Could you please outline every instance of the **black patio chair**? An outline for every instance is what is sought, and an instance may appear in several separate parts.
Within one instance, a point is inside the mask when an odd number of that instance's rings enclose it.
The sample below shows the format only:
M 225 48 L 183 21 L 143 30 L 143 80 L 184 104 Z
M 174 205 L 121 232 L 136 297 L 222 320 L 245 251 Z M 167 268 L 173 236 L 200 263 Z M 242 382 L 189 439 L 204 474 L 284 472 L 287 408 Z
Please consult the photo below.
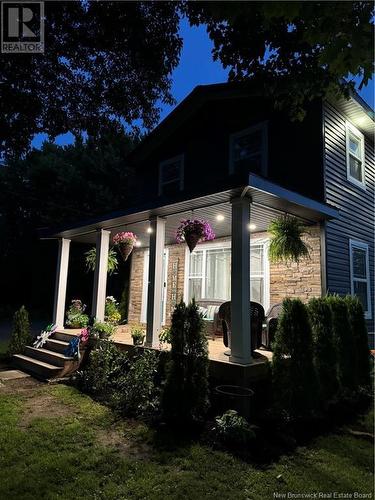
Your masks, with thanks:
M 253 351 L 261 346 L 262 338 L 262 327 L 265 316 L 264 309 L 261 304 L 254 302 L 250 302 L 251 307 L 250 318 L 251 340 L 251 350 Z M 231 302 L 229 301 L 222 304 L 219 309 L 218 316 L 222 322 L 223 338 L 224 345 L 230 349 L 231 343 Z
M 262 345 L 267 349 L 272 350 L 272 346 L 277 328 L 278 322 L 278 318 L 282 310 L 282 303 L 277 303 L 270 307 L 266 315 L 266 318 L 263 326 L 262 337 Z

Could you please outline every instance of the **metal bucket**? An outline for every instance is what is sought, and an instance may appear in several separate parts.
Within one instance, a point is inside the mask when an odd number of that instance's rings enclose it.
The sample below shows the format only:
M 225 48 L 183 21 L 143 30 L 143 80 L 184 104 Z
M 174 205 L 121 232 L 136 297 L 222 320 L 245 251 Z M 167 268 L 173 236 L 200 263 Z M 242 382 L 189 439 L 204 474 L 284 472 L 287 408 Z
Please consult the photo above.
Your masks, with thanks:
M 250 418 L 252 410 L 251 399 L 254 395 L 254 391 L 248 388 L 234 385 L 220 385 L 215 388 L 215 395 L 216 397 L 218 410 L 222 413 L 229 409 L 236 410 L 241 415 L 246 418 Z

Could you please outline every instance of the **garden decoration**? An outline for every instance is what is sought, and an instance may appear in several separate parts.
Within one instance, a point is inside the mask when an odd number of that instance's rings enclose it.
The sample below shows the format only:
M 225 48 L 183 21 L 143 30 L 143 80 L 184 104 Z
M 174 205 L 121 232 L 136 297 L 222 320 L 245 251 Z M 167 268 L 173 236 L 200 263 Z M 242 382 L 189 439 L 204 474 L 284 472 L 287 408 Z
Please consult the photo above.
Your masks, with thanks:
M 85 258 L 86 268 L 87 272 L 91 271 L 95 271 L 96 263 L 96 248 L 95 246 L 88 250 L 85 254 Z M 110 248 L 108 254 L 108 262 L 107 271 L 110 276 L 118 269 L 118 259 L 116 251 L 112 248 Z
M 302 235 L 304 232 L 304 227 L 301 221 L 294 217 L 287 215 L 286 215 L 275 218 L 268 226 L 268 231 L 271 235 L 268 255 L 271 262 L 276 263 L 283 262 L 287 264 L 294 262 L 297 263 L 303 258 L 309 257 L 309 249 L 307 245 L 302 239 Z
M 210 224 L 206 221 L 199 219 L 184 219 L 186 220 L 181 220 L 180 225 L 177 230 L 176 239 L 177 243 L 181 243 L 185 242 L 188 246 L 191 253 L 199 242 L 205 241 L 209 241 L 215 239 L 215 235 L 212 229 Z
M 81 340 L 80 336 L 74 336 L 70 341 L 68 347 L 64 350 L 64 354 L 68 357 L 72 357 L 80 359 L 79 345 Z
M 56 329 L 56 327 L 52 324 L 47 326 L 44 330 L 42 330 L 40 335 L 38 335 L 34 343 L 33 342 L 33 347 L 37 348 L 37 349 L 41 348 Z
M 132 232 L 118 232 L 113 238 L 113 243 L 118 249 L 124 261 L 126 261 L 131 253 L 137 240 L 137 236 Z

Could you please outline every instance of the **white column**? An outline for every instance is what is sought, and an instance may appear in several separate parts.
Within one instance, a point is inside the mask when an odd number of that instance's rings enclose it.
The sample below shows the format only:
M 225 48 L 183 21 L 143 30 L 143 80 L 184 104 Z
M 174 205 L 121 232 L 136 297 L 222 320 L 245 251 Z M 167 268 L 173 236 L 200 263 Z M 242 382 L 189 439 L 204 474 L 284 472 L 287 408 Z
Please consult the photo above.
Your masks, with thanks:
M 150 236 L 149 265 L 148 288 L 147 313 L 146 345 L 156 347 L 159 343 L 159 335 L 162 325 L 162 302 L 163 280 L 163 263 L 165 240 L 165 230 L 166 220 L 159 217 L 155 217 L 150 222 L 151 231 Z
M 247 197 L 231 199 L 232 207 L 231 255 L 231 350 L 230 361 L 244 365 L 252 362 L 251 353 L 250 312 L 250 233 L 249 229 L 250 215 L 250 199 Z
M 110 231 L 101 229 L 97 231 L 96 240 L 96 261 L 94 277 L 92 308 L 92 316 L 99 321 L 104 321 L 105 308 L 106 290 L 107 279 L 108 259 L 109 245 Z
M 64 326 L 65 307 L 68 271 L 70 244 L 70 239 L 60 238 L 59 241 L 58 254 L 56 278 L 53 314 L 53 324 L 58 328 L 63 328 Z

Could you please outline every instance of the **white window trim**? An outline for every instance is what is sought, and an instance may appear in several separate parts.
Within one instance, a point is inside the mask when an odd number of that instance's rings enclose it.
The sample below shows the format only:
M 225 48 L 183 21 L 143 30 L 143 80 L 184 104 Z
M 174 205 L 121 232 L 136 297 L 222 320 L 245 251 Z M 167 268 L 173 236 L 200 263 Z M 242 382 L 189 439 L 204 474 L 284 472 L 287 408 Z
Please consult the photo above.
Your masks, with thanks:
M 347 179 L 353 184 L 363 189 L 366 189 L 365 178 L 365 141 L 364 136 L 357 128 L 353 126 L 350 122 L 346 121 L 346 155 L 347 175 Z M 354 136 L 360 141 L 361 147 L 361 157 L 354 156 L 357 160 L 361 161 L 361 176 L 363 180 L 361 181 L 351 176 L 350 171 L 350 143 L 349 145 L 350 137 L 350 133 Z
M 237 132 L 230 135 L 229 140 L 229 174 L 234 174 L 234 166 L 233 147 L 234 141 L 238 138 L 248 135 L 259 130 L 262 132 L 261 169 L 261 174 L 266 177 L 268 169 L 268 121 L 265 121 L 245 129 Z
M 179 189 L 181 192 L 184 188 L 184 154 L 181 154 L 167 160 L 165 160 L 159 163 L 158 180 L 158 194 L 160 197 L 163 193 L 163 186 L 173 183 L 179 180 Z M 180 175 L 174 179 L 166 182 L 162 182 L 162 171 L 165 166 L 171 163 L 175 163 L 180 162 Z
M 266 312 L 269 309 L 270 303 L 270 272 L 268 255 L 269 241 L 267 238 L 255 238 L 251 239 L 250 246 L 264 245 L 264 308 Z M 226 241 L 221 241 L 202 243 L 197 246 L 195 250 L 227 249 L 231 249 L 231 240 Z M 187 302 L 189 295 L 189 272 L 190 252 L 187 246 L 185 252 L 184 282 L 184 301 Z M 203 259 L 203 263 L 202 274 L 205 275 L 205 259 Z M 251 268 L 250 273 L 251 275 Z
M 354 297 L 354 281 L 366 282 L 367 286 L 367 299 L 368 309 L 365 313 L 365 319 L 371 320 L 372 318 L 371 288 L 370 274 L 369 263 L 369 244 L 365 243 L 351 239 L 350 238 L 349 243 L 350 270 L 351 294 Z M 358 248 L 366 251 L 366 278 L 355 278 L 353 274 L 353 256 L 352 252 L 353 248 Z

